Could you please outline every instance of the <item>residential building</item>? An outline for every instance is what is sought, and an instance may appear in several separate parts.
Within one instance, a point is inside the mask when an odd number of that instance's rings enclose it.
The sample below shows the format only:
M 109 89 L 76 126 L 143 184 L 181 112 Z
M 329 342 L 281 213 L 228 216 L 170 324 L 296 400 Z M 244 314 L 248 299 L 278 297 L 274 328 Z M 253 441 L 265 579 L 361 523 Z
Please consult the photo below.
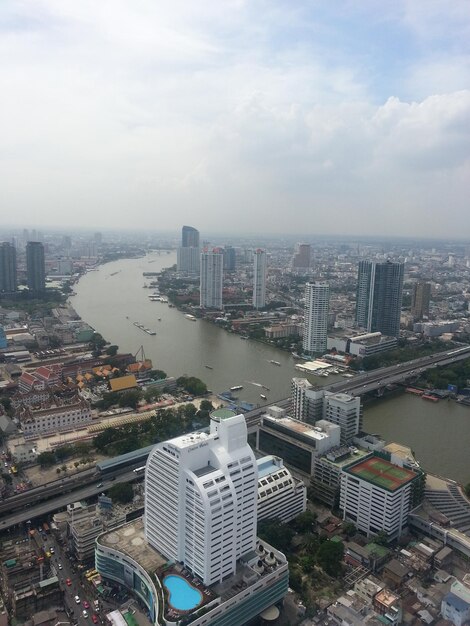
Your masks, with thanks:
M 344 468 L 341 475 L 340 508 L 343 513 L 343 519 L 353 522 L 359 530 L 368 536 L 375 535 L 382 531 L 386 533 L 390 541 L 396 539 L 402 535 L 408 523 L 408 514 L 411 508 L 413 483 L 419 478 L 418 472 L 391 463 L 377 454 L 371 454 L 370 456 Z
M 10 242 L 2 242 L 0 245 L 0 293 L 14 293 L 17 289 L 17 274 L 16 251 L 15 247 Z
M 327 348 L 328 313 L 329 305 L 329 285 L 325 282 L 317 282 L 315 283 L 307 283 L 305 289 L 304 331 L 303 332 L 303 349 L 305 353 L 325 352 Z
M 41 242 L 33 241 L 28 241 L 26 248 L 27 282 L 29 290 L 34 292 L 43 291 L 45 288 L 45 262 L 44 247 Z
M 182 247 L 199 248 L 200 244 L 200 236 L 199 232 L 196 228 L 189 226 L 182 226 Z
M 204 308 L 208 308 L 223 309 L 222 301 L 223 283 L 223 253 L 220 248 L 216 248 L 211 251 L 205 250 L 201 253 L 200 284 L 200 306 Z
M 136 594 L 146 607 L 153 625 L 188 620 L 194 626 L 224 626 L 248 623 L 267 608 L 280 602 L 288 589 L 288 566 L 285 556 L 264 542 L 256 539 L 258 487 L 258 468 L 253 452 L 247 442 L 247 429 L 244 417 L 226 409 L 212 411 L 209 432 L 194 432 L 156 445 L 148 457 L 145 481 L 145 516 L 99 536 L 96 543 L 96 568 L 102 576 L 123 585 Z M 179 576 L 199 598 L 191 608 L 178 606 L 177 602 L 169 604 L 162 588 L 168 589 L 175 574 Z
M 413 287 L 411 309 L 411 314 L 416 321 L 423 319 L 423 317 L 429 317 L 429 309 L 431 294 L 431 284 L 428 282 L 420 282 L 414 283 Z
M 318 420 L 323 418 L 323 408 L 325 391 L 314 387 L 306 378 L 299 378 L 293 377 L 291 385 L 292 410 L 292 415 L 295 419 L 313 424 Z
M 468 573 L 462 581 L 456 579 L 452 582 L 450 590 L 443 599 L 441 605 L 441 614 L 444 619 L 448 619 L 456 626 L 465 626 L 470 619 L 470 583 Z
M 364 260 L 359 263 L 358 282 L 356 304 L 356 322 L 359 327 L 366 329 L 369 333 L 378 331 L 390 337 L 395 337 L 399 335 L 404 271 L 403 263 L 388 261 L 381 262 Z
M 231 246 L 225 246 L 223 254 L 224 254 L 224 270 L 229 271 L 234 271 L 236 268 L 236 249 Z
M 258 249 L 254 251 L 253 287 L 253 307 L 257 309 L 264 308 L 266 304 L 266 286 L 267 264 L 266 250 Z
M 306 486 L 302 481 L 294 478 L 289 470 L 285 467 L 282 459 L 274 456 L 266 456 L 257 460 L 258 474 L 258 495 L 257 518 L 258 522 L 264 519 L 272 519 L 276 518 L 286 523 L 306 510 Z

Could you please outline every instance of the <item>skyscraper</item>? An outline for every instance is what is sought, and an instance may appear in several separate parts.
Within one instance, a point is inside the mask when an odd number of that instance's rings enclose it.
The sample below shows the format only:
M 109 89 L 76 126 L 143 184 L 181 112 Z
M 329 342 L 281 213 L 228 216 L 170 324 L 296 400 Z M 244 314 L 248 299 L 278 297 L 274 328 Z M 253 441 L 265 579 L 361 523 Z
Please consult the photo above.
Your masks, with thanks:
M 34 292 L 43 291 L 45 288 L 45 262 L 44 247 L 42 243 L 31 241 L 27 243 L 26 252 L 27 276 L 27 283 L 29 290 Z
M 8 242 L 0 243 L 0 293 L 11 293 L 16 291 L 17 287 L 17 276 L 16 253 L 15 247 Z
M 234 247 L 230 246 L 225 246 L 224 251 L 224 270 L 231 271 L 236 270 L 236 251 Z
M 255 456 L 247 441 L 247 428 L 244 416 L 225 409 L 218 409 L 211 414 L 210 433 L 197 432 L 179 437 L 157 445 L 150 454 L 147 464 L 145 488 L 145 533 L 149 544 L 170 560 L 183 563 L 208 586 L 221 581 L 235 572 L 237 559 L 255 549 L 256 541 L 258 473 Z
M 388 261 L 380 262 L 364 260 L 359 263 L 356 309 L 356 322 L 358 326 L 365 329 L 369 332 L 374 332 L 378 331 L 387 336 L 399 336 L 404 269 L 403 263 Z
M 300 269 L 305 270 L 310 268 L 311 264 L 311 248 L 310 244 L 298 243 L 293 257 L 292 264 L 293 269 Z
M 182 247 L 188 247 L 199 248 L 200 244 L 199 231 L 193 227 L 189 226 L 182 226 Z
M 204 251 L 201 253 L 200 284 L 200 306 L 204 308 L 211 308 L 222 309 L 223 275 L 223 253 L 220 248 L 216 248 L 211 251 Z
M 258 309 L 263 308 L 266 303 L 266 283 L 267 263 L 266 252 L 265 250 L 257 249 L 254 253 L 254 264 L 253 287 L 253 306 Z
M 177 251 L 177 271 L 193 274 L 199 274 L 200 268 L 200 244 L 199 231 L 193 227 L 187 226 L 182 226 L 182 244 Z
M 414 319 L 419 320 L 425 317 L 429 317 L 429 308 L 431 293 L 431 284 L 427 282 L 416 282 L 413 287 L 411 310 Z
M 305 289 L 304 329 L 303 336 L 303 350 L 308 353 L 321 352 L 326 351 L 327 345 L 328 312 L 329 308 L 329 284 L 325 282 L 318 282 L 314 283 L 307 283 Z

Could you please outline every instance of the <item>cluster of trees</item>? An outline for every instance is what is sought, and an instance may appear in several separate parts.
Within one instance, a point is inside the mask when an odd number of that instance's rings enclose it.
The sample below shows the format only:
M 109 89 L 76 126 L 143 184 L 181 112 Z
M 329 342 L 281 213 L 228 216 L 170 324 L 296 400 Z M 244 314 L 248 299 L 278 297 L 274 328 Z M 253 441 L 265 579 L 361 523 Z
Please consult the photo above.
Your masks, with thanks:
M 350 367 L 357 370 L 362 369 L 368 371 L 383 367 L 405 362 L 414 359 L 419 358 L 443 351 L 453 346 L 453 344 L 447 343 L 440 341 L 430 341 L 417 346 L 408 346 L 405 340 L 399 340 L 398 346 L 395 350 L 391 350 L 381 354 L 375 355 L 351 362 Z
M 449 366 L 430 369 L 423 373 L 422 378 L 431 387 L 441 389 L 447 389 L 448 384 L 455 385 L 460 389 L 470 386 L 467 382 L 470 380 L 470 358 L 468 360 L 457 362 Z
M 306 511 L 293 520 L 288 524 L 284 524 L 277 519 L 261 521 L 258 525 L 258 536 L 286 554 L 289 561 L 290 579 L 290 587 L 299 592 L 303 591 L 308 581 L 318 575 L 318 568 L 333 578 L 337 578 L 342 575 L 343 567 L 342 562 L 344 554 L 344 545 L 341 541 L 331 540 L 321 537 L 316 532 L 316 514 Z
M 110 488 L 107 493 L 108 495 L 113 501 L 118 502 L 125 504 L 132 501 L 134 496 L 132 483 L 117 483 Z
M 177 385 L 182 388 L 188 393 L 195 396 L 199 396 L 203 395 L 207 393 L 207 387 L 205 383 L 198 378 L 194 377 L 181 376 L 177 380 Z
M 78 442 L 73 445 L 64 445 L 59 447 L 53 451 L 45 451 L 39 454 L 37 458 L 39 464 L 41 468 L 47 468 L 63 462 L 71 458 L 78 458 L 73 464 L 76 469 L 81 465 L 85 465 L 93 460 L 91 455 L 92 449 L 92 445 L 87 442 Z M 65 464 L 58 470 L 66 472 L 67 468 Z
M 178 436 L 194 430 L 195 422 L 203 425 L 213 407 L 209 401 L 198 411 L 194 405 L 190 403 L 173 409 L 164 409 L 157 412 L 156 416 L 144 422 L 135 423 L 116 428 L 108 428 L 97 435 L 93 440 L 93 444 L 97 451 L 112 456 L 119 455 Z

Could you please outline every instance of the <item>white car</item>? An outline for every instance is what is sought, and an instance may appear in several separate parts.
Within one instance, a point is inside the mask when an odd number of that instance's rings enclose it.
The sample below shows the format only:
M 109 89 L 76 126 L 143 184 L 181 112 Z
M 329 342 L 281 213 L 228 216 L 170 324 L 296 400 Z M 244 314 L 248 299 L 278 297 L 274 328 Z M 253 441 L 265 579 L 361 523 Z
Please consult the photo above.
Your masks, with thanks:
M 82 612 L 82 614 L 84 618 L 88 618 L 88 614 L 87 610 L 84 609 Z
M 63 567 L 61 563 L 58 563 L 58 569 L 61 570 L 62 570 Z
M 80 598 L 77 594 L 74 598 L 74 599 L 76 603 L 76 604 L 80 604 L 81 600 L 80 602 Z

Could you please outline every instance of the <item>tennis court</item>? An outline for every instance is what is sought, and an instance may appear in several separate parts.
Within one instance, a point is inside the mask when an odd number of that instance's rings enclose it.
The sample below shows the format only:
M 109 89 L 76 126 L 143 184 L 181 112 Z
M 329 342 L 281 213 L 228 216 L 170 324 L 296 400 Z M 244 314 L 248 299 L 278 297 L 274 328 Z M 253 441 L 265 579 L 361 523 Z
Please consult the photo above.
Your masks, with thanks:
M 348 468 L 348 472 L 355 475 L 359 478 L 391 491 L 394 491 L 414 478 L 416 474 L 409 470 L 397 466 L 385 460 L 378 457 L 372 457 L 363 461 L 352 467 Z

